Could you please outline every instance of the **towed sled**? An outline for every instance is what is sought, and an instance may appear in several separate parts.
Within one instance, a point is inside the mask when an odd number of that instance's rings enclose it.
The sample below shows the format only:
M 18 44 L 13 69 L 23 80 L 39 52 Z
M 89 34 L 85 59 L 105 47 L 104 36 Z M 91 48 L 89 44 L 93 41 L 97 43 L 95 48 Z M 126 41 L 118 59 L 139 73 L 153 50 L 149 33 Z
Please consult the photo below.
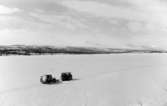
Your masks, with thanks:
M 62 73 L 61 74 L 61 80 L 64 81 L 68 81 L 73 80 L 71 72 L 64 72 Z

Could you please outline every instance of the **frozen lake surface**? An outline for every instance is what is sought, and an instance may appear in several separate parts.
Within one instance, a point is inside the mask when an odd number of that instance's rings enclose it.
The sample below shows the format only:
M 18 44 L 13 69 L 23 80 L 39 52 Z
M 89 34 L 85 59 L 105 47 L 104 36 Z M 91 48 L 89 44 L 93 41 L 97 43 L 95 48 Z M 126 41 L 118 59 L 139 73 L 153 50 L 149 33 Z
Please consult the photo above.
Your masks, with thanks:
M 70 55 L 38 56 L 1 56 L 0 59 L 0 106 L 167 106 L 167 54 L 113 54 L 109 55 Z M 40 84 L 39 79 L 41 75 L 50 73 L 54 75 L 59 78 L 61 72 L 71 72 L 76 80 L 59 84 L 48 85 L 44 85 Z

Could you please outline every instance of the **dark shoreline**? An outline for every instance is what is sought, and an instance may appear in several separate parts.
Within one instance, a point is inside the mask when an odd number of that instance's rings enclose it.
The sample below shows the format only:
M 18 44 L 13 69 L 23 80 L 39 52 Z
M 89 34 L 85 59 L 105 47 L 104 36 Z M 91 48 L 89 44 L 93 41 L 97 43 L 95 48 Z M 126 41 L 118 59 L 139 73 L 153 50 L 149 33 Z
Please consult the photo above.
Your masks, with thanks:
M 114 54 L 131 53 L 167 53 L 167 51 L 163 50 L 157 50 L 153 49 L 149 50 L 143 49 L 125 49 L 109 48 L 102 48 L 86 47 L 62 47 L 46 46 L 35 46 L 19 45 L 13 45 L 9 46 L 0 46 L 0 56 L 18 55 L 25 55 L 29 56 L 34 55 L 50 55 L 67 54 L 77 55 L 90 54 Z

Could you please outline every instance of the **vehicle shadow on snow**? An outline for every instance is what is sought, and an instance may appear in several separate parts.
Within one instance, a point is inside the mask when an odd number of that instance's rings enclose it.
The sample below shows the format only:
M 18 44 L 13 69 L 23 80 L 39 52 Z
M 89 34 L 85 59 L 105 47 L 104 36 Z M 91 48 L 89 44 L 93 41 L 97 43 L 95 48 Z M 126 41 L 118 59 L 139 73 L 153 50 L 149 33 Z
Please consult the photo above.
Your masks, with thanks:
M 74 78 L 74 79 L 67 81 L 63 81 L 59 80 L 55 82 L 47 83 L 43 85 L 57 85 L 65 83 L 65 84 L 76 81 L 81 80 L 77 78 Z
M 61 81 L 56 81 L 56 82 L 44 83 L 41 84 L 48 85 L 54 85 L 61 84 L 63 82 Z
M 81 80 L 77 78 L 73 78 L 71 81 L 76 81 Z M 69 81 L 69 82 L 70 82 L 70 81 Z

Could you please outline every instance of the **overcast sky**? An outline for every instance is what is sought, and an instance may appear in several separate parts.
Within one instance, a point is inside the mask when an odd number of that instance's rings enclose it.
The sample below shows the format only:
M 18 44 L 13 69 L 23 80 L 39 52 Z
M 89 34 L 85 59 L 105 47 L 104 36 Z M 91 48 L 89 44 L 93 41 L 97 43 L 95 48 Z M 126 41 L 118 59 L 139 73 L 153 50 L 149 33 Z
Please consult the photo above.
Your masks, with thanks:
M 0 0 L 0 45 L 13 44 L 32 44 L 45 45 L 68 46 L 87 46 L 110 47 L 120 47 L 143 48 L 162 48 L 167 49 L 167 1 L 163 0 Z

